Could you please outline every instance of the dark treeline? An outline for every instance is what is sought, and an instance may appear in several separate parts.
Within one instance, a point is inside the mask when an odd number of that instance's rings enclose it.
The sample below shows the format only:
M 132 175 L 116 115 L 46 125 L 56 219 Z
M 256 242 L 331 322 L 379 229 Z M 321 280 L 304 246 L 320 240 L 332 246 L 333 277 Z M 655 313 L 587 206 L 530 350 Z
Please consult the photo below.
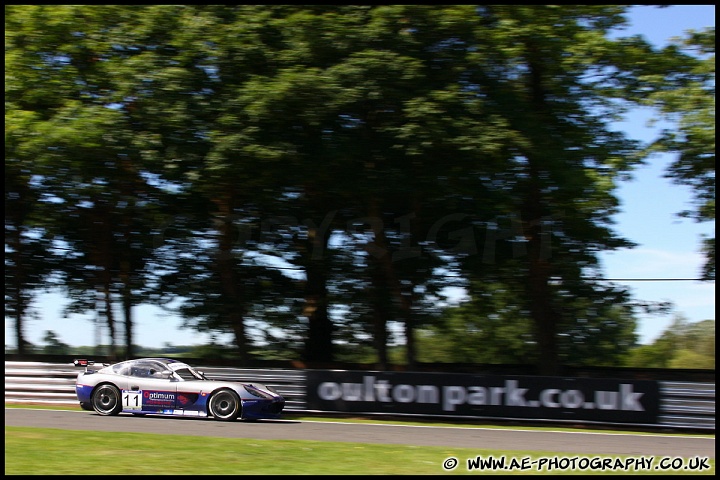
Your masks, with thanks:
M 630 378 L 630 372 L 639 370 L 653 373 L 649 378 L 683 380 L 682 375 L 690 369 L 704 371 L 703 378 L 713 378 L 715 367 L 715 320 L 709 320 L 689 323 L 682 315 L 676 315 L 671 325 L 651 343 L 630 348 L 626 355 L 608 360 L 561 365 L 558 375 L 573 376 L 582 372 L 596 372 L 592 376 L 608 375 L 614 378 Z M 134 357 L 167 357 L 180 358 L 191 363 L 224 366 L 239 365 L 248 368 L 300 368 L 377 369 L 376 356 L 371 349 L 356 348 L 356 352 L 343 355 L 329 363 L 304 361 L 298 358 L 290 358 L 280 352 L 258 348 L 250 360 L 239 361 L 236 347 L 212 339 L 205 344 L 187 345 L 174 345 L 168 342 L 161 347 L 133 346 Z M 496 373 L 530 375 L 537 374 L 537 365 L 514 363 L 482 363 L 477 360 L 498 358 L 486 354 L 485 349 L 467 349 L 465 344 L 473 344 L 475 338 L 461 339 L 461 331 L 444 328 L 442 334 L 430 335 L 424 334 L 419 337 L 420 362 L 413 366 L 413 370 L 476 373 Z M 107 356 L 112 346 L 100 343 L 88 346 L 69 345 L 62 342 L 54 331 L 46 331 L 43 340 L 44 345 L 26 345 L 26 354 L 18 355 L 15 349 L 6 347 L 6 360 L 70 363 L 76 358 L 87 358 L 97 361 L 108 362 L 118 358 Z M 389 370 L 407 370 L 403 345 L 393 345 L 388 348 Z M 523 360 L 507 356 L 507 362 Z M 121 345 L 117 350 L 126 359 Z M 626 372 L 618 377 L 619 372 Z
M 714 28 L 688 35 L 683 44 L 657 49 L 640 38 L 610 37 L 625 24 L 628 6 L 408 5 L 366 6 L 162 6 L 21 6 L 6 6 L 6 114 L 5 171 L 6 315 L 15 320 L 18 354 L 26 353 L 23 329 L 33 297 L 48 288 L 61 288 L 72 300 L 67 313 L 98 311 L 110 333 L 109 356 L 133 356 L 133 306 L 149 303 L 170 308 L 198 332 L 232 333 L 237 357 L 248 363 L 261 349 L 264 356 L 313 362 L 354 361 L 367 354 L 384 369 L 401 344 L 402 362 L 410 367 L 427 357 L 428 345 L 440 344 L 474 362 L 536 364 L 539 374 L 556 374 L 561 364 L 616 366 L 637 342 L 635 314 L 641 309 L 660 311 L 668 307 L 633 299 L 627 289 L 604 279 L 597 254 L 633 245 L 612 230 L 612 217 L 620 208 L 613 190 L 654 150 L 680 153 L 668 175 L 695 188 L 698 209 L 684 213 L 701 221 L 714 220 Z M 647 146 L 612 128 L 612 121 L 633 105 L 645 105 L 676 121 L 677 128 Z M 705 279 L 714 279 L 714 239 L 707 239 Z M 447 301 L 449 287 L 462 287 L 468 299 L 456 307 Z

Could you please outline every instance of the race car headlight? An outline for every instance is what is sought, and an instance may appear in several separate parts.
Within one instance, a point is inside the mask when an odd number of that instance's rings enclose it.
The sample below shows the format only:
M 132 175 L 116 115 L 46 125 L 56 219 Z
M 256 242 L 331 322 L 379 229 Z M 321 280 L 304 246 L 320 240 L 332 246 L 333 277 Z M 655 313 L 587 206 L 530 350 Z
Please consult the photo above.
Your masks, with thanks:
M 259 398 L 268 399 L 272 399 L 273 397 L 269 394 L 260 390 L 255 387 L 251 385 L 244 385 L 246 391 L 252 395 Z

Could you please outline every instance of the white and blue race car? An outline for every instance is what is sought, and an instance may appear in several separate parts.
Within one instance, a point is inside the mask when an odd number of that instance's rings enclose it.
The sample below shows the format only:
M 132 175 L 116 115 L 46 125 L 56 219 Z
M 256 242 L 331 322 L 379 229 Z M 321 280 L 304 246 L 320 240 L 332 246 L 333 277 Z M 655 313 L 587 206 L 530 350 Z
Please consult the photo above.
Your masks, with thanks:
M 106 416 L 117 415 L 122 412 L 140 415 L 150 414 L 210 417 L 221 421 L 271 419 L 279 419 L 286 400 L 273 388 L 257 383 L 252 383 L 209 380 L 203 373 L 180 361 L 166 358 L 142 358 L 111 364 L 100 364 L 84 359 L 74 360 L 75 366 L 86 368 L 77 377 L 76 392 L 81 408 Z

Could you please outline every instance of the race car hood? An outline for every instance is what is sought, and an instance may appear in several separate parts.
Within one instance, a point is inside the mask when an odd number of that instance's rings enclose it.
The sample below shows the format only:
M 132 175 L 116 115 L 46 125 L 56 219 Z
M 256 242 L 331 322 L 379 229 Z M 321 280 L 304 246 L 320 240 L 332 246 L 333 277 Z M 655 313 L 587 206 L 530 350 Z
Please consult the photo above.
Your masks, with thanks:
M 270 399 L 280 397 L 280 395 L 273 389 L 263 384 L 252 382 L 234 382 L 215 380 L 191 380 L 182 382 L 181 389 L 199 392 L 209 392 L 214 391 L 220 388 L 231 388 L 239 394 L 243 398 L 248 398 L 248 396 L 265 398 Z

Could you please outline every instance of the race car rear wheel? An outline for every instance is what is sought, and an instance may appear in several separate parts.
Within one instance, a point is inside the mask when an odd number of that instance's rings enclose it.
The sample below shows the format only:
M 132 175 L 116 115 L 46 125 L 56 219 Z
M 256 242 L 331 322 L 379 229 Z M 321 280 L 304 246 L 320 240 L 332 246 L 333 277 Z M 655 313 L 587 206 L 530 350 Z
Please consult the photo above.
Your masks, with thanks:
M 118 415 L 122 409 L 121 396 L 119 390 L 114 385 L 108 384 L 104 384 L 97 387 L 92 394 L 92 407 L 99 415 Z
M 237 394 L 231 390 L 227 389 L 223 389 L 213 394 L 209 401 L 209 412 L 216 420 L 223 421 L 231 421 L 237 419 L 241 412 L 241 405 L 240 400 Z

